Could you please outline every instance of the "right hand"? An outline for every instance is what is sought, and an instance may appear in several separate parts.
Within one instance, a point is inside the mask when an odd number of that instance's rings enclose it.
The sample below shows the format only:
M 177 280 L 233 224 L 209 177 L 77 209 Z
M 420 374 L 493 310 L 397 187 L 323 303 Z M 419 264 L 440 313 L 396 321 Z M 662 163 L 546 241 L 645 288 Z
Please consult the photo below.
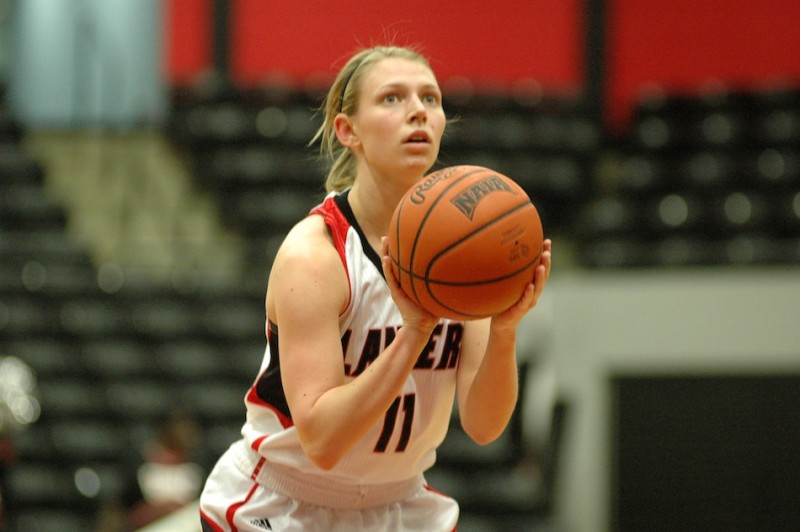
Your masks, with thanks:
M 417 305 L 406 294 L 403 290 L 391 267 L 391 259 L 388 252 L 388 237 L 381 237 L 381 255 L 383 271 L 393 299 L 399 310 L 402 316 L 404 327 L 412 327 L 430 333 L 439 321 L 438 317 L 426 311 Z

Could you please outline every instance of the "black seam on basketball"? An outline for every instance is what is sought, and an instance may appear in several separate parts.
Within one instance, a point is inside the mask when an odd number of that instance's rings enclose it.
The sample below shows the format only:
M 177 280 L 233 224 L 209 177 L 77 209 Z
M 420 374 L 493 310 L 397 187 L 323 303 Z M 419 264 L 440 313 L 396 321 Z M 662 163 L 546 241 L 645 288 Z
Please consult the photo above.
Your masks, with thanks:
M 440 301 L 430 289 L 430 283 L 426 282 L 425 284 L 428 289 L 428 295 L 441 307 L 451 312 L 462 316 L 466 318 L 482 318 L 486 317 L 485 315 L 466 312 L 464 310 L 455 308 Z M 502 280 L 507 277 L 505 275 L 503 278 L 499 278 L 492 281 L 463 283 L 456 283 L 436 282 L 437 286 L 456 286 L 465 285 L 474 286 L 491 282 L 497 282 L 498 280 Z M 543 245 L 539 252 L 533 260 L 532 262 L 538 261 L 543 252 Z M 516 275 L 523 271 L 531 265 L 529 263 L 526 267 L 517 271 L 512 275 Z
M 434 282 L 438 284 L 445 284 L 454 286 L 476 284 L 485 284 L 489 282 L 495 282 L 512 276 L 527 268 L 536 258 L 526 264 L 526 266 L 510 274 L 499 277 L 495 280 L 476 282 L 448 282 L 431 279 L 430 272 L 438 259 L 455 247 L 494 224 L 498 223 L 514 213 L 528 206 L 535 207 L 527 198 L 524 202 L 506 211 L 494 218 L 477 227 L 471 232 L 464 235 L 460 238 L 449 245 L 431 258 L 425 271 L 425 275 L 417 278 L 423 279 Z
M 471 313 L 447 304 L 437 297 L 433 288 L 438 287 L 479 286 L 500 282 L 518 275 L 528 269 L 539 260 L 543 251 L 543 245 L 535 257 L 524 265 L 513 272 L 495 278 L 478 281 L 463 282 L 441 281 L 432 279 L 427 275 L 437 258 L 460 243 L 489 226 L 498 222 L 513 213 L 529 205 L 535 208 L 532 203 L 528 200 L 507 211 L 466 235 L 443 250 L 430 260 L 424 277 L 415 276 L 418 280 L 424 283 L 428 295 L 436 304 L 450 312 L 469 318 L 482 318 L 486 315 Z
M 481 167 L 476 168 L 460 176 L 447 185 L 434 199 L 421 219 L 414 238 L 409 255 L 408 265 L 410 266 L 409 270 L 410 284 L 414 299 L 418 302 L 420 302 L 414 281 L 415 278 L 421 278 L 413 273 L 413 266 L 417 245 L 421 234 L 429 217 L 431 212 L 444 196 L 446 191 L 449 190 L 458 183 L 470 176 L 480 172 L 492 171 Z
M 459 282 L 451 281 L 439 280 L 421 277 L 414 277 L 418 280 L 424 282 L 426 286 L 434 285 L 439 286 L 450 286 L 454 287 L 463 286 L 479 286 L 499 282 L 515 276 L 529 268 L 533 264 L 538 261 L 541 256 L 541 250 L 540 253 L 522 267 L 514 271 L 504 275 L 489 279 Z M 429 294 L 434 299 L 436 299 L 430 291 Z

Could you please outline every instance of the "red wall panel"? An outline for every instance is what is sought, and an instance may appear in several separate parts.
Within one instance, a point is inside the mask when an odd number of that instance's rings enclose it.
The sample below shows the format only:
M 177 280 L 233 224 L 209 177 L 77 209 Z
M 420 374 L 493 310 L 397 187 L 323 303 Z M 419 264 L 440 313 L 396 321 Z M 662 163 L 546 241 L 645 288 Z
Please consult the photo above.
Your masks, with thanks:
M 521 0 L 486 3 L 461 0 L 438 0 L 434 2 L 365 2 L 358 0 L 316 0 L 312 2 L 257 0 L 231 0 L 231 74 L 242 84 L 257 84 L 267 75 L 280 73 L 300 82 L 321 72 L 332 76 L 357 47 L 388 42 L 421 45 L 441 80 L 454 76 L 464 76 L 478 80 L 513 81 L 522 78 L 534 78 L 546 86 L 574 90 L 582 81 L 582 9 L 580 0 Z M 197 35 L 209 36 L 210 0 L 169 0 L 167 58 L 170 81 L 183 81 L 193 69 L 197 72 L 208 65 L 208 43 L 198 43 Z
M 387 42 L 420 44 L 442 81 L 458 75 L 477 80 L 510 82 L 522 78 L 535 78 L 549 91 L 574 90 L 582 85 L 584 69 L 585 0 L 499 0 L 490 4 L 463 0 L 440 0 L 436 2 L 364 2 L 357 0 L 298 2 L 266 0 L 231 0 L 231 73 L 241 84 L 255 84 L 277 72 L 299 83 L 319 72 L 331 77 L 358 46 Z M 776 80 L 800 83 L 800 32 L 796 27 L 800 14 L 800 2 L 796 0 L 608 0 L 606 57 L 609 124 L 619 129 L 625 126 L 642 87 L 655 83 L 670 91 L 695 92 L 713 78 L 736 88 L 755 88 Z M 211 65 L 211 0 L 167 0 L 165 67 L 169 83 L 181 83 Z
M 169 83 L 178 84 L 189 81 L 200 72 L 212 66 L 212 11 L 211 0 L 169 0 L 164 3 L 164 65 L 165 75 Z
M 233 18 L 234 33 L 232 67 L 233 76 L 244 83 L 258 82 L 266 72 L 279 71 L 299 79 L 315 72 L 334 73 L 358 46 L 384 43 L 392 40 L 399 44 L 421 44 L 441 80 L 454 75 L 478 79 L 514 80 L 525 77 L 533 77 L 548 85 L 574 86 L 580 83 L 582 69 L 579 57 L 582 49 L 579 0 L 533 0 L 501 1 L 489 3 L 454 0 L 395 2 L 365 2 L 358 0 L 299 2 L 257 0 L 234 0 Z

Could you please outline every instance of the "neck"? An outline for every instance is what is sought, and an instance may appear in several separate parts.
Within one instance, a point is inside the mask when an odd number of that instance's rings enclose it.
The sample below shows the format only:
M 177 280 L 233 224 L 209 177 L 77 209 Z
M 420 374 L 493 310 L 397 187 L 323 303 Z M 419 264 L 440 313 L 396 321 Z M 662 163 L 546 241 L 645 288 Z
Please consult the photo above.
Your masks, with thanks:
M 370 244 L 376 251 L 380 252 L 380 239 L 388 234 L 390 221 L 397 205 L 405 194 L 423 176 L 418 173 L 419 169 L 408 168 L 390 175 L 381 174 L 379 170 L 366 164 L 362 158 L 357 158 L 359 162 L 356 167 L 357 174 L 348 197 L 353 213 Z
M 356 182 L 353 186 L 348 197 L 353 212 L 361 227 L 371 244 L 377 241 L 379 248 L 380 237 L 386 235 L 394 208 L 399 198 L 395 201 L 392 197 L 379 190 L 371 190 L 360 183 Z

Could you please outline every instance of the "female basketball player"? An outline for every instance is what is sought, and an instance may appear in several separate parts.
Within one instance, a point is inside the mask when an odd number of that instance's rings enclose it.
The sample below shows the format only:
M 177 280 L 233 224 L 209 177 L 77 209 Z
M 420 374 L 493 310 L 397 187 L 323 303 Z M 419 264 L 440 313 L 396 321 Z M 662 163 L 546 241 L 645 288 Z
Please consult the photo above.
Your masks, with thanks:
M 271 269 L 266 297 L 267 347 L 260 373 L 246 397 L 247 417 L 240 440 L 223 455 L 209 477 L 201 498 L 200 517 L 205 531 L 321 530 L 389 530 L 453 531 L 459 518 L 457 502 L 427 486 L 422 473 L 434 464 L 436 449 L 445 438 L 455 397 L 464 431 L 480 445 L 494 441 L 506 427 L 517 399 L 516 328 L 522 318 L 536 303 L 550 271 L 550 241 L 546 241 L 542 263 L 516 305 L 491 319 L 463 322 L 440 319 L 416 307 L 402 292 L 389 267 L 385 240 L 392 212 L 401 198 L 435 163 L 446 122 L 439 85 L 426 59 L 409 48 L 377 47 L 360 51 L 344 66 L 329 91 L 324 106 L 324 122 L 317 136 L 333 163 L 327 182 L 328 197 L 288 233 Z

